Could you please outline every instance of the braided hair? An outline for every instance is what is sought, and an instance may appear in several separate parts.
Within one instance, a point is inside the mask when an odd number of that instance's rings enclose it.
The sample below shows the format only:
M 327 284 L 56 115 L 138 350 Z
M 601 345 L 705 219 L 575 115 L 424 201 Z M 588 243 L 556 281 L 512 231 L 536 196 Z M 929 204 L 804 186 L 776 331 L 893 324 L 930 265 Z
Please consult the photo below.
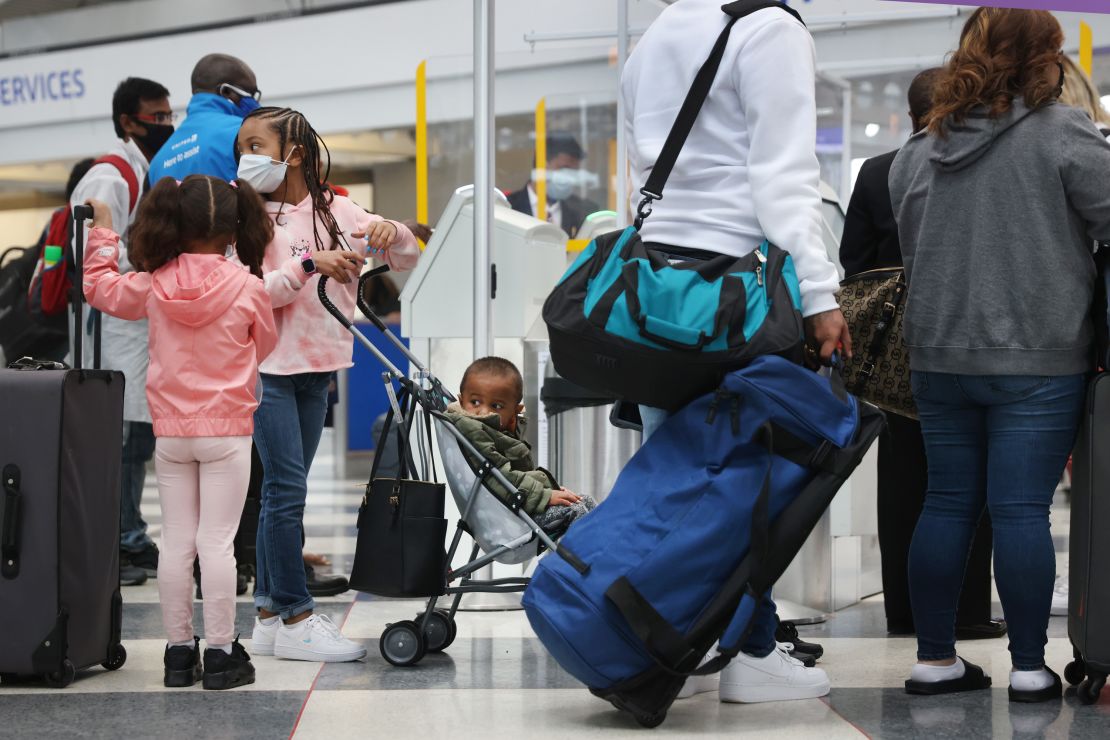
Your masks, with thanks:
M 251 112 L 246 118 L 264 119 L 273 131 L 279 135 L 280 151 L 284 153 L 288 142 L 300 147 L 303 155 L 300 167 L 312 200 L 314 241 L 317 249 L 322 251 L 325 242 L 321 235 L 319 227 L 321 223 L 331 244 L 328 249 L 337 249 L 341 244 L 349 249 L 330 207 L 334 199 L 334 192 L 326 185 L 330 172 L 330 153 L 324 141 L 308 122 L 304 115 L 290 108 L 262 107 Z

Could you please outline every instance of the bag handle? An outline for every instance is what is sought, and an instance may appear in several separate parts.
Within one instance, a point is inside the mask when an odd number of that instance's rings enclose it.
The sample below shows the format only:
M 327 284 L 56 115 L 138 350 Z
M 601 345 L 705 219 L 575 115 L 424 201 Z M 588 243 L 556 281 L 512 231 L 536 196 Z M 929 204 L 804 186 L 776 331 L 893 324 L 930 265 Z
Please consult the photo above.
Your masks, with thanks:
M 875 332 L 866 354 L 862 361 L 858 377 L 850 390 L 854 395 L 860 395 L 873 376 L 876 365 L 876 360 L 882 356 L 883 347 L 894 324 L 897 312 L 903 303 L 907 292 L 907 285 L 904 271 L 899 271 L 898 276 L 895 280 L 889 300 L 883 302 L 878 320 L 875 326 Z
M 4 466 L 2 473 L 2 484 L 4 492 L 3 506 L 0 510 L 0 573 L 4 579 L 14 579 L 19 575 L 20 563 L 20 538 L 22 521 L 21 506 L 22 500 L 21 489 L 21 475 L 19 467 L 13 464 Z
M 634 226 L 638 231 L 647 217 L 651 214 L 653 201 L 662 199 L 666 182 L 707 98 L 723 58 L 731 30 L 737 21 L 762 9 L 777 8 L 788 13 L 804 24 L 798 12 L 776 0 L 739 0 L 722 6 L 722 11 L 731 17 L 719 36 L 709 56 L 698 72 L 647 180 L 640 192 L 644 197 L 638 207 Z
M 620 274 L 627 306 L 632 318 L 639 328 L 641 336 L 668 348 L 680 351 L 700 351 L 727 327 L 730 312 L 739 311 L 741 324 L 746 310 L 743 284 L 740 279 L 730 276 L 723 276 L 721 294 L 715 314 L 711 334 L 674 323 L 660 317 L 645 313 L 638 294 L 639 280 L 639 263 L 634 261 L 625 264 Z

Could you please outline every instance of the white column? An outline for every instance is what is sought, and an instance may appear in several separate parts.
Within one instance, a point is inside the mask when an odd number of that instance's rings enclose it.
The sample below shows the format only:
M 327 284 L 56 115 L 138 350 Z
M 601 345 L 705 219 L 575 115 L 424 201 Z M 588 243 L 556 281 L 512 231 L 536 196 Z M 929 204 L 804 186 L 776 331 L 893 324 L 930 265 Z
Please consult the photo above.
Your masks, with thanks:
M 494 0 L 474 0 L 474 134 L 475 138 L 474 249 L 474 310 L 473 351 L 475 359 L 492 354 L 493 349 L 490 246 L 491 248 L 493 215 L 494 131 L 494 8 Z

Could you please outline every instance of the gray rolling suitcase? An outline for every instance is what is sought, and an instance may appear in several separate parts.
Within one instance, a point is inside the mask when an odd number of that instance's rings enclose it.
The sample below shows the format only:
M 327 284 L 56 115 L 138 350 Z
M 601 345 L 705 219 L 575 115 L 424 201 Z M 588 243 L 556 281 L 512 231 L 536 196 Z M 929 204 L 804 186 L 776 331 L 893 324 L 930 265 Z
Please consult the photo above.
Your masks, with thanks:
M 122 603 L 119 588 L 120 478 L 124 377 L 120 372 L 82 369 L 54 369 L 54 363 L 17 362 L 21 369 L 0 369 L 0 481 L 4 486 L 0 513 L 0 613 L 4 614 L 0 631 L 0 674 L 8 676 L 42 676 L 49 685 L 61 688 L 72 682 L 77 670 L 100 665 L 112 671 L 123 666 L 127 655 L 121 643 Z M 76 326 L 81 327 L 83 313 L 80 300 L 74 300 Z M 81 358 L 80 330 L 76 333 L 74 357 Z M 77 234 L 83 234 L 84 211 L 75 225 Z M 76 253 L 79 276 L 82 245 L 79 237 Z
M 1065 669 L 1065 678 L 1073 685 L 1079 685 L 1078 696 L 1084 704 L 1096 703 L 1110 671 L 1110 580 L 1106 576 L 1105 564 L 1110 563 L 1110 463 L 1110 373 L 1101 373 L 1090 383 L 1085 412 L 1073 458 L 1070 539 L 1069 598 L 1068 632 L 1074 649 L 1075 660 Z

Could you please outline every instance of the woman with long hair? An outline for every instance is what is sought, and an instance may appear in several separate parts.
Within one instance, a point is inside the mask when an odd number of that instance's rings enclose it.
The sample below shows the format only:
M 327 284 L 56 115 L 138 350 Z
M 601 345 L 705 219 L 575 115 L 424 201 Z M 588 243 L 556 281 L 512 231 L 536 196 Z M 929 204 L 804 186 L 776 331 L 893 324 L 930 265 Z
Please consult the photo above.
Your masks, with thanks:
M 1091 301 L 1096 273 L 1092 256 L 1092 241 L 1110 239 L 1110 146 L 1083 112 L 1057 103 L 1063 84 L 1063 31 L 1049 12 L 980 8 L 969 17 L 956 50 L 936 83 L 928 129 L 910 139 L 893 164 L 889 183 L 909 285 L 905 334 L 929 466 L 929 490 L 910 550 L 909 577 L 919 657 L 905 686 L 909 693 L 936 694 L 988 688 L 991 677 L 955 654 L 955 615 L 973 534 L 986 508 L 993 525 L 996 583 L 1010 631 L 1010 700 L 1029 702 L 1060 698 L 1062 682 L 1043 662 L 1055 570 L 1055 555 L 1049 527 L 1049 504 L 1076 437 L 1092 355 Z

